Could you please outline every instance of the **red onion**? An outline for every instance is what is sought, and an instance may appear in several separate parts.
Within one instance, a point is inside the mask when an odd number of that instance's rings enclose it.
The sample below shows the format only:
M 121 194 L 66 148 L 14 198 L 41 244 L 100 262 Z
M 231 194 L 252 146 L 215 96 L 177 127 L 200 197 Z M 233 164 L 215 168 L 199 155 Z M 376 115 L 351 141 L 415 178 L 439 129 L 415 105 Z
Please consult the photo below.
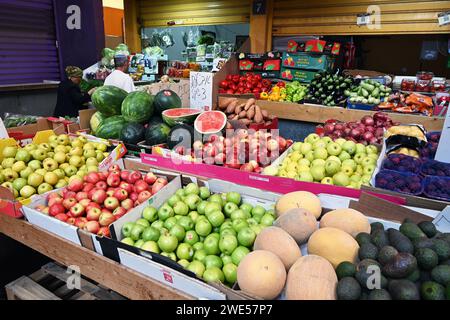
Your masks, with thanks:
M 366 132 L 369 132 L 374 133 L 375 132 L 375 128 L 372 126 L 366 126 Z
M 371 132 L 366 132 L 362 135 L 362 139 L 363 139 L 368 142 L 370 142 L 372 138 L 373 140 L 374 136 Z
M 344 128 L 344 125 L 341 123 L 337 123 L 339 124 L 336 124 L 334 128 L 336 130 L 340 130 L 341 132 Z
M 373 126 L 375 122 L 373 118 L 370 116 L 366 116 L 361 119 L 361 123 L 362 123 L 366 126 Z
M 374 144 L 378 144 L 378 139 L 376 137 L 372 137 L 369 141 L 369 144 L 373 145 Z
M 361 131 L 359 129 L 355 128 L 356 129 L 352 129 L 350 134 L 351 138 L 356 139 L 358 139 L 360 137 L 361 133 Z
M 324 126 L 324 131 L 326 134 L 330 134 L 334 132 L 335 130 L 335 125 L 331 123 L 329 123 Z
M 379 138 L 383 137 L 384 133 L 384 129 L 382 128 L 377 128 L 375 131 L 375 137 Z
M 349 136 L 352 130 L 351 128 L 347 127 L 345 128 L 343 133 L 345 137 Z

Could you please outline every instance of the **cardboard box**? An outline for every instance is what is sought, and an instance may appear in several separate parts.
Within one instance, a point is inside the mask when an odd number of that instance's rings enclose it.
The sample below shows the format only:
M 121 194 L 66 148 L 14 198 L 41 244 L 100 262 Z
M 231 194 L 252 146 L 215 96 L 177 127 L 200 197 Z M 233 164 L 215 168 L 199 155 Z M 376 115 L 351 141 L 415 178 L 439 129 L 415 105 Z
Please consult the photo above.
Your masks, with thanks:
M 304 83 L 310 83 L 314 78 L 316 73 L 315 71 L 311 71 L 298 69 L 293 69 L 282 67 L 281 70 L 281 79 L 287 80 L 290 81 L 298 81 Z
M 282 60 L 282 66 L 288 68 L 295 68 L 311 70 L 323 70 L 327 71 L 333 69 L 335 59 L 330 56 L 326 55 L 321 55 L 306 53 L 290 53 L 284 52 Z
M 7 134 L 8 132 L 9 137 L 14 139 L 18 142 L 20 146 L 24 146 L 32 142 L 33 139 L 38 132 L 49 130 L 54 130 L 57 132 L 63 132 L 59 126 L 53 126 L 53 124 L 45 118 L 39 118 L 35 124 L 26 125 L 19 127 L 15 127 L 7 129 Z

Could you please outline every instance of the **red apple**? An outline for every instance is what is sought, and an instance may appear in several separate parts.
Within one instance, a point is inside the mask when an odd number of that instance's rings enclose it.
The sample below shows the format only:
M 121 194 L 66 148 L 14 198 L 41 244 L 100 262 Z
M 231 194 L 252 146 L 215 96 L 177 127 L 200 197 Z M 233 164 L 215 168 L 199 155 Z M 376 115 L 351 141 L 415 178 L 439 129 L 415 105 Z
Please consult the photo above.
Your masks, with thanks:
M 88 199 L 91 199 L 92 200 L 93 195 L 97 190 L 101 190 L 99 189 L 96 188 L 92 189 L 92 190 L 88 192 Z
M 121 182 L 119 174 L 110 174 L 107 179 L 107 185 L 114 188 L 119 186 Z
M 83 183 L 83 181 L 81 177 L 76 177 L 71 180 L 67 188 L 70 191 L 74 192 L 78 192 L 82 190 L 84 186 Z
M 90 202 L 86 207 L 86 212 L 88 212 L 93 208 L 101 209 L 101 206 L 98 204 L 94 202 Z
M 95 186 L 97 189 L 101 189 L 106 190 L 108 187 L 107 183 L 104 181 L 100 181 L 96 183 Z
M 72 225 L 74 226 L 76 222 L 76 219 L 72 217 L 70 219 L 69 217 L 67 221 L 66 222 L 67 224 Z
M 115 192 L 116 191 L 111 189 L 106 192 L 107 197 L 113 197 Z
M 109 197 L 105 199 L 104 204 L 105 208 L 109 210 L 115 210 L 118 206 L 119 208 L 119 202 L 117 198 L 113 197 Z
M 75 226 L 76 226 L 81 229 L 83 229 L 88 221 L 85 217 L 80 217 L 75 219 Z
M 127 210 L 127 211 L 132 209 L 134 206 L 134 201 L 131 199 L 126 199 L 121 202 L 121 206 Z
M 99 222 L 100 226 L 105 227 L 106 227 L 113 223 L 116 219 L 113 214 L 109 213 L 103 213 L 100 215 Z
M 112 211 L 109 210 L 105 208 L 102 208 L 101 211 L 103 213 L 108 213 L 112 214 Z
M 64 222 L 68 222 L 66 221 L 70 218 L 65 214 L 57 214 L 59 215 L 55 216 L 56 219 L 61 221 Z
M 71 191 L 70 191 L 67 189 L 66 188 L 63 192 L 63 197 L 64 199 L 75 198 L 76 194 L 75 192 Z
M 93 207 L 88 210 L 90 211 L 87 211 L 87 220 L 90 221 L 98 221 L 100 216 L 102 213 L 101 209 Z
M 100 225 L 99 222 L 95 221 L 90 221 L 86 223 L 83 229 L 91 233 L 96 234 L 98 233 L 100 229 Z
M 98 204 L 103 204 L 107 197 L 107 195 L 105 191 L 103 190 L 97 190 L 93 193 L 92 197 L 92 201 L 93 201 Z
M 94 172 L 92 172 L 87 175 L 86 174 L 85 179 L 84 177 L 85 182 L 89 183 L 94 184 L 94 185 L 100 181 L 100 177 L 98 173 Z
M 163 188 L 166 186 L 161 183 L 155 183 L 152 187 L 151 192 L 152 194 L 156 194 L 158 192 Z
M 164 186 L 166 186 L 168 184 L 168 180 L 165 178 L 158 178 L 155 183 L 162 184 Z
M 137 171 L 134 171 L 130 173 L 128 177 L 127 182 L 133 185 L 139 180 L 142 179 L 142 175 L 141 173 Z
M 63 205 L 66 210 L 70 210 L 71 208 L 77 204 L 77 200 L 74 198 L 68 198 L 63 201 Z
M 116 198 L 120 201 L 122 201 L 128 198 L 128 192 L 126 190 L 122 189 L 119 188 L 118 190 L 117 188 L 113 195 Z
M 129 193 L 132 193 L 134 189 L 132 185 L 131 185 L 126 182 L 122 182 L 119 186 L 119 188 L 123 189 Z
M 60 203 L 55 203 L 49 207 L 49 215 L 53 217 L 55 217 L 59 214 L 62 214 L 66 212 L 66 208 Z
M 73 217 L 77 218 L 83 216 L 85 212 L 85 208 L 80 204 L 78 203 L 71 207 L 69 213 L 71 217 Z
M 149 172 L 149 174 L 148 172 L 144 178 L 144 180 L 147 184 L 152 185 L 156 182 L 157 178 L 157 177 L 153 172 Z
M 125 170 L 121 172 L 120 176 L 122 181 L 127 181 L 130 173 L 130 171 L 126 170 Z
M 84 208 L 88 208 L 87 207 L 91 202 L 91 200 L 87 199 L 81 199 L 83 200 L 79 201 L 79 205 L 80 203 Z
M 50 207 L 54 205 L 55 204 L 62 204 L 64 200 L 63 198 L 58 197 L 55 197 L 51 198 L 48 202 L 48 206 Z
M 100 172 L 99 174 L 98 172 L 98 176 L 100 180 L 101 181 L 106 181 L 108 176 L 108 173 L 106 172 Z
M 254 167 L 249 163 L 242 165 L 240 169 L 240 171 L 249 172 L 254 172 Z
M 98 230 L 100 231 L 96 234 L 99 236 L 108 237 L 110 237 L 110 232 L 109 227 L 102 227 Z
M 144 181 L 142 180 L 138 180 L 134 185 L 134 191 L 139 194 L 140 193 L 144 191 L 149 189 L 149 185 Z
M 76 195 L 75 199 L 79 202 L 84 199 L 88 199 L 88 193 L 86 192 L 78 192 Z
M 200 141 L 196 141 L 195 143 L 194 141 L 193 148 L 196 152 L 198 150 L 202 150 L 203 148 L 203 143 Z
M 152 193 L 146 190 L 147 191 L 144 191 L 140 193 L 139 192 L 138 200 L 136 200 L 140 203 L 143 203 L 149 199 L 151 198 L 152 194 Z
M 116 208 L 113 212 L 114 217 L 115 215 L 116 220 L 120 219 L 123 216 L 128 212 L 125 208 L 121 207 Z
M 138 198 L 138 194 L 135 192 L 131 192 L 133 193 L 129 194 L 129 200 L 130 198 L 133 202 L 137 201 Z
M 113 165 L 107 170 L 110 172 L 117 171 L 121 172 L 121 170 L 120 166 L 116 164 L 117 165 Z
M 53 192 L 55 193 L 50 193 L 47 198 L 49 200 L 50 200 L 54 198 L 62 198 L 63 196 L 58 192 Z
M 91 183 L 86 183 L 85 182 L 84 187 L 82 190 L 83 192 L 90 193 L 88 192 L 95 188 L 95 185 Z

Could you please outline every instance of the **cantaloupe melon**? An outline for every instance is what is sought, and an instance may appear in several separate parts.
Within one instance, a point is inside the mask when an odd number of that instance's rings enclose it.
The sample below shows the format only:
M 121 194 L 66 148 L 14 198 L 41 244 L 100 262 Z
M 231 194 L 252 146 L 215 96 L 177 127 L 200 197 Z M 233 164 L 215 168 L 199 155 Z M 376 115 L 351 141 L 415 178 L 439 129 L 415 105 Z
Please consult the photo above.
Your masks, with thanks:
M 290 210 L 296 208 L 301 208 L 310 211 L 317 219 L 321 216 L 322 208 L 320 200 L 317 196 L 312 193 L 304 191 L 300 191 L 287 194 L 281 197 L 276 204 L 276 211 L 278 218 Z
M 328 260 L 333 266 L 335 268 L 342 262 L 347 261 L 355 263 L 358 256 L 359 246 L 355 239 L 347 233 L 339 229 L 326 227 L 328 228 L 322 228 L 313 233 L 308 242 L 308 253 L 314 255 L 320 256 Z
M 322 218 L 320 222 L 320 228 L 329 227 L 336 228 L 344 231 L 355 237 L 362 232 L 366 233 L 370 233 L 371 229 L 370 224 L 368 219 L 365 215 L 358 211 L 353 209 L 338 209 L 325 214 Z
M 312 213 L 307 210 L 299 208 L 295 208 L 290 210 L 281 216 L 275 221 L 274 226 L 278 227 L 284 230 L 296 240 L 298 244 L 302 244 L 307 242 L 309 238 L 318 228 L 318 223 L 315 217 Z
M 336 289 L 338 281 L 334 268 L 327 260 L 319 256 L 313 255 L 309 255 L 301 258 L 291 267 L 288 274 L 286 286 L 286 298 L 289 300 L 337 300 Z
M 281 260 L 276 255 L 269 251 L 254 251 L 243 258 L 237 269 L 237 278 L 238 284 L 241 290 L 247 293 L 263 299 L 272 300 L 279 296 L 285 285 L 287 274 L 284 266 Z
M 257 237 L 254 244 L 254 250 L 262 250 L 269 251 L 277 255 L 281 260 L 285 266 L 286 270 L 289 270 L 292 265 L 302 256 L 301 251 L 298 245 L 294 239 L 287 232 L 280 228 L 276 227 L 270 227 L 263 229 Z

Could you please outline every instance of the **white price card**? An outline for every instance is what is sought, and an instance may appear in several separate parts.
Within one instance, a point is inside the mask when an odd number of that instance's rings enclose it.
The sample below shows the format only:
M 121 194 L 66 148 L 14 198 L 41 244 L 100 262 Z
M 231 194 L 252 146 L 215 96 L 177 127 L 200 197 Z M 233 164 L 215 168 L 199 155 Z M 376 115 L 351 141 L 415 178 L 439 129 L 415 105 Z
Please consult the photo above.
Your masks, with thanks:
M 214 74 L 207 72 L 190 72 L 190 102 L 191 108 L 202 110 L 211 110 L 213 102 L 212 100 L 213 90 L 213 80 Z
M 443 26 L 449 24 L 450 24 L 450 11 L 446 11 L 448 12 L 443 12 L 438 14 L 438 22 L 439 26 Z
M 441 232 L 445 233 L 450 232 L 450 206 L 447 206 L 442 212 L 438 214 L 438 215 L 433 221 L 437 229 Z
M 371 19 L 369 14 L 361 14 L 357 16 L 357 25 L 360 26 L 369 25 L 371 23 Z

